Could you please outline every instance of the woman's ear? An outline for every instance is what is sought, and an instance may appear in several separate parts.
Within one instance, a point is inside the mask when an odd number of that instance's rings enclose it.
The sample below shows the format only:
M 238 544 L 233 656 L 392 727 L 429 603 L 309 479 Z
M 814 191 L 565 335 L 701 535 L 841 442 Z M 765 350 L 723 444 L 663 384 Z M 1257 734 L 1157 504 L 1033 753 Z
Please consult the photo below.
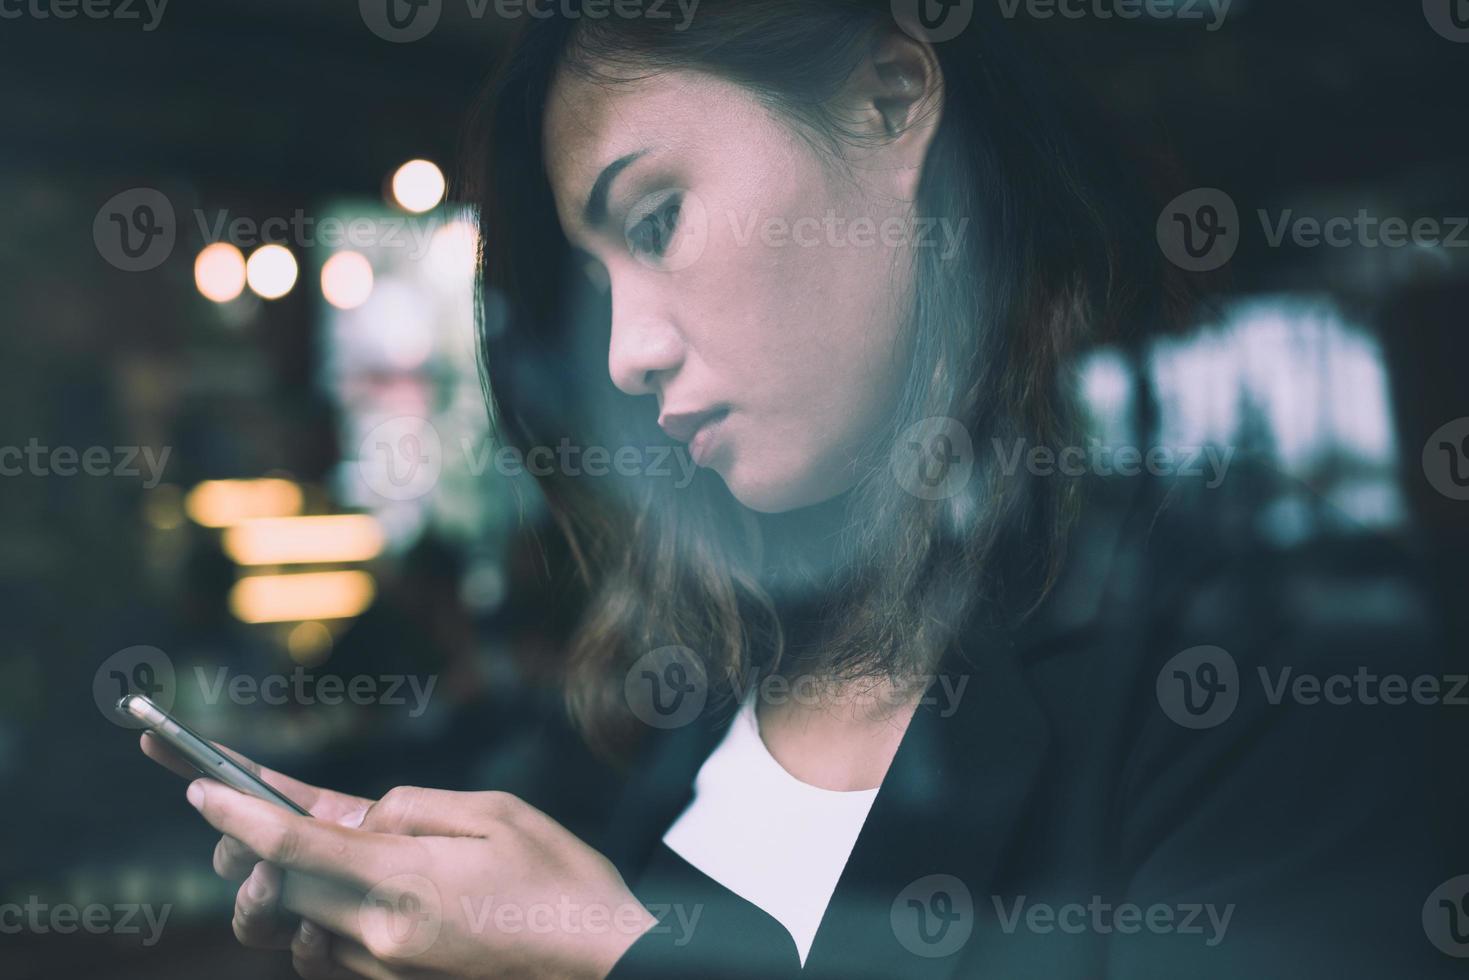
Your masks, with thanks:
M 880 160 L 864 158 L 865 165 L 878 164 L 892 172 L 898 194 L 909 201 L 915 195 L 924 160 L 940 120 L 943 98 L 942 72 L 932 46 L 895 29 L 883 33 L 874 43 L 867 57 L 848 80 L 844 99 L 855 113 L 858 131 L 877 146 Z

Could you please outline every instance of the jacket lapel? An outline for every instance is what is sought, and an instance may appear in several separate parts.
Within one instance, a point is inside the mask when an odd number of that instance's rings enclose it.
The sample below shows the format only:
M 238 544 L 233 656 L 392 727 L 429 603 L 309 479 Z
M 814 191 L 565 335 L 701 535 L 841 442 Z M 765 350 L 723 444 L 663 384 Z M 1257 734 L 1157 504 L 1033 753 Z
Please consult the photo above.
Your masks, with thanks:
M 1124 524 L 1147 498 L 1139 493 L 1140 480 L 1111 486 L 1070 541 L 1066 569 L 1041 610 L 1018 629 L 974 626 L 944 662 L 912 720 L 860 834 L 815 939 L 804 972 L 813 976 L 950 978 L 981 943 L 994 911 L 989 897 L 1002 891 L 997 880 L 1043 768 L 1050 736 L 1048 722 L 1023 672 L 1027 657 L 1062 636 L 1091 627 L 1101 615 L 1108 584 L 1113 577 Z
M 1041 769 L 1047 743 L 1047 725 L 1018 668 L 1011 636 L 999 630 L 980 634 L 969 663 L 952 656 L 917 709 L 846 865 L 808 957 L 805 972 L 819 976 L 950 977 L 968 948 L 968 938 L 1002 856 Z
M 720 741 L 732 721 L 738 705 L 703 712 L 688 725 L 658 735 L 652 739 L 635 766 L 610 817 L 607 834 L 601 849 L 628 882 L 636 881 L 653 856 L 665 831 L 693 799 L 693 782 L 698 770 Z

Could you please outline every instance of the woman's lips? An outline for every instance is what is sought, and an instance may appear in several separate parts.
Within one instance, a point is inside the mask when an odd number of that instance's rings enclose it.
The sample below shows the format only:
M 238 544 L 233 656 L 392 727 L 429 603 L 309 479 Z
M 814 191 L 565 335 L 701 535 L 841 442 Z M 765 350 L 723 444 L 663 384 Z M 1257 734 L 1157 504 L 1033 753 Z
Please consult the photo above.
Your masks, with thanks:
M 672 438 L 686 442 L 696 465 L 704 465 L 711 452 L 721 424 L 728 414 L 728 408 L 721 407 L 697 412 L 669 413 L 659 419 L 659 427 Z
M 687 445 L 695 466 L 706 466 L 713 453 L 720 435 L 723 423 L 727 416 L 727 411 L 722 411 L 710 417 L 697 429 Z

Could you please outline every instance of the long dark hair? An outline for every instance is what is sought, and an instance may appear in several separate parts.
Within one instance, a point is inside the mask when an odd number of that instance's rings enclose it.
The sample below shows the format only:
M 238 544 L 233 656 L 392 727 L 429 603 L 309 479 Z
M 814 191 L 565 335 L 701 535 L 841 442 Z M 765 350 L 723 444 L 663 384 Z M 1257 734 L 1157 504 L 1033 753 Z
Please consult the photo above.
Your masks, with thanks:
M 1058 572 L 1078 499 L 1077 481 L 1005 471 L 993 447 L 1073 445 L 1077 438 L 1067 375 L 1069 354 L 1158 291 L 1161 263 L 1128 221 L 1146 213 L 1124 168 L 1105 155 L 1070 92 L 1052 92 L 1010 23 L 978 18 L 956 37 L 933 45 L 943 75 L 944 106 L 926 163 L 916 208 L 919 215 L 969 219 L 958 258 L 917 248 L 911 366 L 890 423 L 872 438 L 858 484 L 835 500 L 794 514 L 757 516 L 736 503 L 717 475 L 703 470 L 684 488 L 667 479 L 549 475 L 539 481 L 551 512 L 571 543 L 586 594 L 586 612 L 570 647 L 566 678 L 570 708 L 593 744 L 617 752 L 640 729 L 623 694 L 626 672 L 646 653 L 675 644 L 695 652 L 716 692 L 730 693 L 735 678 L 796 669 L 827 678 L 913 678 L 933 669 L 974 616 L 1019 617 L 1035 607 Z M 891 4 L 860 0 L 704 0 L 687 26 L 659 17 L 555 15 L 528 21 L 495 80 L 472 139 L 469 179 L 482 227 L 481 355 L 491 410 L 500 436 L 514 445 L 651 446 L 661 443 L 651 409 L 638 414 L 606 377 L 607 301 L 585 285 L 559 226 L 542 156 L 542 119 L 553 77 L 560 67 L 612 84 L 631 73 L 691 67 L 741 84 L 797 125 L 832 141 L 849 137 L 824 110 L 881 32 L 896 29 Z M 973 475 L 958 492 L 935 500 L 903 489 L 900 436 L 921 419 L 956 420 L 975 446 Z

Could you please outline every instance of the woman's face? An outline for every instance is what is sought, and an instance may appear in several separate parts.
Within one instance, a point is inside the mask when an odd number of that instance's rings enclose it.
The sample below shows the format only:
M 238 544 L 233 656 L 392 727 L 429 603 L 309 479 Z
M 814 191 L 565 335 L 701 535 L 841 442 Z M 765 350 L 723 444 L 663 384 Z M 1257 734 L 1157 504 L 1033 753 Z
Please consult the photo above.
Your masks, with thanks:
M 595 259 L 592 269 L 610 285 L 611 326 L 607 365 L 614 384 L 629 396 L 655 395 L 660 425 L 676 439 L 689 440 L 694 462 L 718 471 L 737 500 L 756 511 L 775 512 L 815 503 L 845 491 L 857 478 L 852 457 L 887 414 L 906 371 L 908 310 L 911 305 L 912 190 L 917 181 L 901 139 L 843 151 L 848 166 L 837 165 L 785 120 L 763 107 L 747 89 L 703 73 L 676 71 L 605 85 L 562 70 L 553 88 L 545 119 L 545 152 L 560 221 L 570 241 Z M 882 125 L 877 115 L 864 120 L 859 98 L 853 109 L 856 124 Z

